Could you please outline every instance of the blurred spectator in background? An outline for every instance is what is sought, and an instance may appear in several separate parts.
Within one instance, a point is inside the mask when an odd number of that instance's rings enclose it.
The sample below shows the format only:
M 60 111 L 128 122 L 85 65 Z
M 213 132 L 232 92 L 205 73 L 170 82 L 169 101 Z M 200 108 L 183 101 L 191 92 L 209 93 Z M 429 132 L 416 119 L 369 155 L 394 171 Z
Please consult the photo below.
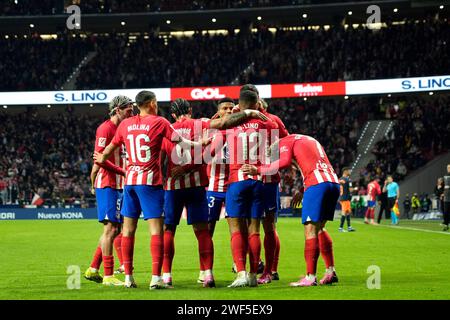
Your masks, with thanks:
M 411 199 L 411 203 L 412 213 L 414 214 L 419 213 L 419 212 L 421 208 L 421 203 L 417 193 L 414 193 Z
M 8 192 L 7 189 L 8 185 L 7 181 L 0 176 L 0 205 L 5 204 L 6 204 L 7 196 Z
M 447 173 L 444 177 L 444 208 L 443 212 L 444 218 L 443 224 L 444 226 L 444 231 L 448 231 L 449 230 L 450 216 L 450 164 L 448 164 L 447 167 Z
M 351 203 L 351 207 L 353 216 L 356 217 L 360 217 L 364 215 L 364 211 L 366 207 L 366 204 L 364 200 L 364 197 L 360 196 L 353 196 Z
M 396 169 L 396 172 L 399 178 L 399 179 L 403 179 L 407 174 L 407 169 L 405 165 L 402 161 L 401 159 L 400 159 Z
M 403 210 L 407 219 L 410 219 L 409 215 L 411 208 L 411 201 L 409 193 L 408 195 L 407 193 L 403 202 Z
M 421 198 L 421 204 L 422 212 L 424 212 L 426 213 L 430 211 L 432 203 L 430 198 L 429 198 L 428 194 L 423 194 Z
M 436 188 L 435 186 L 434 194 L 436 197 L 437 204 L 438 210 L 439 212 L 443 213 L 444 205 L 444 193 L 445 187 L 444 182 L 444 178 L 440 177 L 439 179 L 438 177 Z

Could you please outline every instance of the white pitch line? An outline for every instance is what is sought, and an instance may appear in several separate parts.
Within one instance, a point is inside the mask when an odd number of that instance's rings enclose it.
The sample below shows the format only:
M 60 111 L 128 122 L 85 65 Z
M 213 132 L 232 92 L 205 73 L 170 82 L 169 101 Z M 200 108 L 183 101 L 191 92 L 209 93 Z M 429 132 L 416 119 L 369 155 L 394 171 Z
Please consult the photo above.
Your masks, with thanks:
M 441 234 L 450 235 L 450 232 L 436 231 L 423 229 L 408 227 L 397 226 L 383 225 L 376 225 L 373 227 L 385 227 L 395 229 L 401 229 L 415 231 L 419 231 L 433 233 Z M 353 220 L 352 222 L 360 224 L 364 224 L 364 222 L 356 221 Z

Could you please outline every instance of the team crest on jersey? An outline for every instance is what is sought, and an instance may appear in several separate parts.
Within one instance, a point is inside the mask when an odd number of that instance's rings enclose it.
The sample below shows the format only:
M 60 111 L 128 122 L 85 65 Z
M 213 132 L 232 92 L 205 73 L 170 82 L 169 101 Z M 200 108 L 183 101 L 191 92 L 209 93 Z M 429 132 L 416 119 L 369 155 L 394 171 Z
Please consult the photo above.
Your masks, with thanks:
M 106 138 L 100 137 L 98 142 L 98 146 L 101 147 L 105 147 L 106 145 Z
M 285 152 L 289 151 L 287 150 L 289 149 L 285 146 L 284 146 L 280 148 L 280 153 Z

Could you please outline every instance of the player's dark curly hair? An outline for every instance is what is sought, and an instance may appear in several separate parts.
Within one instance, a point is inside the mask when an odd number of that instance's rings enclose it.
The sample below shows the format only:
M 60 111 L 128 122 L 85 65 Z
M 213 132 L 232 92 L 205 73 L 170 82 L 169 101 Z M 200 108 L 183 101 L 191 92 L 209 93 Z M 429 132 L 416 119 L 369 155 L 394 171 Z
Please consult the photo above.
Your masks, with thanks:
M 170 112 L 176 115 L 177 117 L 188 114 L 191 110 L 191 108 L 189 103 L 187 100 L 180 98 L 178 98 L 171 102 L 170 107 Z
M 232 98 L 228 97 L 225 97 L 217 101 L 217 106 L 218 106 L 223 103 L 233 103 L 234 105 L 234 100 Z
M 248 90 L 245 90 L 240 92 L 239 101 L 241 108 L 243 107 L 247 107 L 255 105 L 258 101 L 258 96 L 256 92 Z

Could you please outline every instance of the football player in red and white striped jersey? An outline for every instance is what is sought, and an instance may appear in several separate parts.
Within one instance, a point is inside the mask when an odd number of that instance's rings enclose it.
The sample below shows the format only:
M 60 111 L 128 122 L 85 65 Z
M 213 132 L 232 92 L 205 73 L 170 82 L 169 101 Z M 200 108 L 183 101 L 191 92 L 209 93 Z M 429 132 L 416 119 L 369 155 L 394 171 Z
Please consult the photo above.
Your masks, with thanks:
M 224 204 L 227 186 L 227 182 L 229 173 L 229 167 L 227 163 L 227 154 L 228 150 L 225 143 L 222 149 L 212 157 L 211 161 L 208 165 L 207 170 L 209 181 L 207 192 L 207 197 L 209 213 L 209 229 L 211 236 L 213 236 L 216 223 L 220 218 L 221 211 Z M 217 102 L 217 117 L 222 118 L 228 115 L 232 114 L 232 110 L 235 105 L 233 99 L 226 97 Z
M 165 226 L 164 239 L 164 251 L 163 276 L 164 281 L 167 285 L 172 286 L 172 264 L 174 256 L 174 238 L 177 226 L 179 224 L 183 208 L 186 207 L 188 224 L 193 226 L 198 242 L 200 261 L 200 270 L 204 272 L 203 287 L 215 287 L 214 279 L 212 272 L 214 253 L 212 238 L 208 226 L 208 208 L 205 188 L 208 184 L 207 168 L 203 161 L 203 150 L 192 148 L 188 150 L 184 150 L 169 142 L 164 142 L 164 148 L 168 158 L 167 180 L 165 184 L 164 222 Z M 192 119 L 192 110 L 188 101 L 181 99 L 176 99 L 171 104 L 171 114 L 176 121 L 173 125 L 174 129 L 184 138 L 195 141 L 201 138 L 207 129 L 223 129 L 243 122 L 249 117 L 259 117 L 260 112 L 244 112 L 220 119 L 211 120 L 207 119 Z M 172 172 L 177 167 L 191 168 L 173 177 Z
M 231 243 L 234 262 L 236 266 L 237 276 L 235 280 L 229 287 L 250 286 L 257 286 L 256 275 L 260 258 L 261 243 L 259 231 L 260 221 L 264 215 L 263 184 L 261 174 L 250 175 L 240 170 L 243 163 L 253 163 L 260 165 L 266 160 L 273 130 L 276 130 L 276 125 L 270 120 L 263 122 L 257 119 L 252 119 L 234 128 L 231 132 L 227 132 L 227 146 L 229 150 L 230 175 L 229 175 L 226 198 L 226 211 L 231 237 Z M 239 104 L 240 110 L 256 109 L 258 105 L 258 96 L 254 91 L 245 90 L 240 92 Z M 247 250 L 249 248 L 250 260 L 250 272 L 247 277 L 245 269 Z
M 265 267 L 262 275 L 258 280 L 259 285 L 269 283 L 273 280 L 279 280 L 279 276 L 277 271 L 280 251 L 280 240 L 276 228 L 276 219 L 280 205 L 279 184 L 281 180 L 280 174 L 277 172 L 276 174 L 263 176 L 264 187 L 265 215 L 262 222 L 264 230 L 264 235 Z M 274 122 L 277 126 L 277 136 L 275 139 L 279 138 L 280 139 L 285 137 L 289 134 L 282 120 L 277 116 L 268 112 L 268 104 L 263 99 L 259 99 L 260 110 Z M 256 92 L 259 98 L 259 92 L 255 86 L 251 84 L 242 86 L 241 90 L 250 90 Z
M 334 261 L 331 238 L 324 228 L 327 221 L 332 221 L 340 192 L 339 181 L 321 144 L 313 138 L 305 135 L 289 135 L 279 141 L 279 151 L 280 159 L 265 167 L 257 167 L 249 165 L 242 166 L 242 170 L 249 174 L 272 174 L 281 169 L 288 168 L 292 162 L 296 163 L 302 175 L 305 192 L 303 198 L 302 221 L 305 226 L 305 256 L 307 268 L 307 276 L 297 282 L 293 282 L 290 286 L 312 286 L 317 285 L 316 273 L 318 256 L 321 252 L 326 266 L 325 276 L 320 280 L 320 284 L 330 284 L 338 281 L 334 267 Z
M 124 156 L 121 149 L 117 149 L 108 161 L 101 163 L 94 163 L 91 174 L 91 183 L 97 199 L 98 221 L 104 224 L 103 233 L 100 239 L 100 244 L 96 251 L 91 265 L 85 273 L 85 278 L 89 280 L 100 281 L 100 277 L 97 272 L 102 260 L 104 263 L 104 277 L 101 282 L 106 285 L 124 285 L 121 281 L 113 277 L 114 266 L 113 245 L 114 243 L 120 264 L 122 266 L 121 241 L 120 231 L 122 222 L 122 218 L 120 214 L 120 205 L 122 197 L 123 181 L 124 172 L 123 168 L 124 164 Z M 125 96 L 115 96 L 109 104 L 109 110 L 110 118 L 104 122 L 96 130 L 95 152 L 102 152 L 112 140 L 120 123 L 124 120 L 132 115 L 132 103 L 131 99 Z
M 377 196 L 378 196 L 382 193 L 379 183 L 380 178 L 376 177 L 371 180 L 367 187 L 368 202 L 368 206 L 367 210 L 365 214 L 365 223 L 375 224 L 374 217 L 375 210 L 376 206 Z
M 96 153 L 93 158 L 102 163 L 124 144 L 126 148 L 129 161 L 126 173 L 122 213 L 125 218 L 124 222 L 122 242 L 122 250 L 125 272 L 125 287 L 137 287 L 132 275 L 133 265 L 134 242 L 138 219 L 142 211 L 145 220 L 149 221 L 151 237 L 152 277 L 150 284 L 150 289 L 160 289 L 166 287 L 161 278 L 161 272 L 163 257 L 163 219 L 164 191 L 162 187 L 162 177 L 160 165 L 160 156 L 164 138 L 190 147 L 195 145 L 201 147 L 201 143 L 193 143 L 182 138 L 174 129 L 167 120 L 162 117 L 157 116 L 158 107 L 155 93 L 148 91 L 141 91 L 136 97 L 136 101 L 140 114 L 125 120 L 120 124 L 112 141 L 106 148 L 103 153 Z

